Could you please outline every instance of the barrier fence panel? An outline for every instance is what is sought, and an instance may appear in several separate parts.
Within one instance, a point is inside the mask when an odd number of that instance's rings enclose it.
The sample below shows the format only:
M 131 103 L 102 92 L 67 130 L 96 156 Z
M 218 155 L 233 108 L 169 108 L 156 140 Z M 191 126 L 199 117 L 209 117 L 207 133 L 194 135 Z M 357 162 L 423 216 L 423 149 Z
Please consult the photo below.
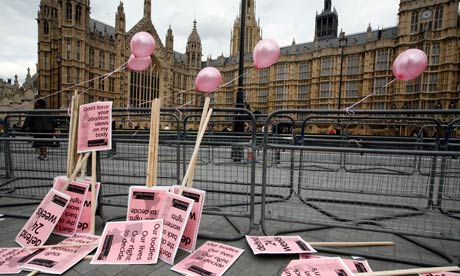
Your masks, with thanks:
M 458 172 L 460 151 L 443 151 L 446 141 L 440 137 L 444 128 L 438 120 L 428 116 L 422 117 L 418 114 L 400 116 L 399 112 L 384 114 L 374 114 L 363 112 L 349 116 L 317 111 L 312 111 L 293 127 L 300 130 L 301 135 L 291 135 L 292 145 L 282 144 L 265 133 L 264 164 L 269 163 L 271 151 L 279 151 L 287 156 L 281 159 L 281 165 L 275 170 L 264 166 L 263 181 L 262 227 L 266 234 L 288 232 L 294 223 L 358 229 L 445 239 L 460 240 L 460 222 L 458 215 L 460 204 L 458 200 Z M 287 115 L 293 117 L 303 115 L 310 111 L 289 110 L 272 113 L 264 126 L 268 126 L 278 117 Z M 385 137 L 383 132 L 392 132 L 395 128 L 399 128 L 398 133 L 406 136 Z M 382 130 L 382 134 L 378 136 L 365 134 L 366 129 Z M 323 131 L 323 135 L 308 134 L 308 130 Z M 327 134 L 328 129 L 333 124 L 337 132 Z M 290 197 L 286 197 L 289 189 L 293 190 Z M 276 196 L 284 198 L 281 200 L 273 200 Z M 275 175 L 284 175 L 277 179 Z M 425 138 L 429 134 L 434 137 Z M 288 180 L 295 184 L 288 184 Z

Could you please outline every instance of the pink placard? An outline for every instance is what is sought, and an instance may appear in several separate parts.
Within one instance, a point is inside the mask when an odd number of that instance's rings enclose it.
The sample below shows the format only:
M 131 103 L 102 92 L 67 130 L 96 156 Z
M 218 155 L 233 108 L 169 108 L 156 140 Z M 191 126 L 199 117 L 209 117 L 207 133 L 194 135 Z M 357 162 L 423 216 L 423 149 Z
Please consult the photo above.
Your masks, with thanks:
M 160 212 L 164 205 L 166 201 L 166 193 L 170 187 L 160 186 L 162 187 L 151 187 L 151 188 L 143 186 L 131 186 L 129 190 L 128 204 L 127 213 L 127 221 L 150 220 L 159 218 Z
M 77 152 L 82 153 L 90 151 L 98 151 L 111 149 L 112 136 L 111 132 L 112 116 L 112 101 L 108 102 L 96 102 L 83 105 L 80 106 L 78 132 Z
M 421 276 L 460 276 L 460 274 L 459 273 L 447 272 L 437 272 L 433 273 L 426 273 L 418 274 Z
M 181 240 L 179 247 L 180 248 L 188 252 L 192 252 L 195 250 L 201 218 L 205 199 L 206 191 L 190 188 L 185 188 L 183 191 L 182 196 L 194 200 L 193 206 L 191 211 L 190 216 L 183 234 Z M 180 186 L 175 185 L 173 188 L 174 193 L 176 194 L 180 191 Z
M 97 243 L 99 239 L 98 236 L 83 234 L 77 234 L 74 236 L 66 239 L 59 243 L 60 245 L 67 244 L 89 244 L 83 246 L 61 247 L 55 247 L 46 249 L 42 252 L 34 257 L 26 263 L 21 265 L 21 269 L 28 270 L 37 270 L 44 273 L 55 274 L 62 274 L 77 263 L 97 247 Z
M 21 259 L 30 254 L 30 253 L 27 249 L 23 248 L 0 248 L 0 274 L 10 274 L 22 272 L 19 266 L 20 264 Z
M 317 252 L 312 247 L 299 236 L 250 236 L 246 235 L 246 239 L 252 250 L 255 255 L 260 254 L 287 254 L 308 253 L 312 253 Z
M 90 185 L 84 182 L 72 181 L 69 185 L 64 193 L 71 197 L 70 201 L 61 217 L 60 218 L 58 223 L 52 233 L 68 237 L 72 236 L 76 232 L 77 228 L 83 208 L 84 203 L 88 192 L 89 186 Z M 61 190 L 65 185 L 68 178 L 58 177 L 54 179 L 54 188 L 57 190 Z
M 164 208 L 161 210 L 160 217 L 164 219 L 163 235 L 162 239 L 159 258 L 169 264 L 173 264 L 185 227 L 189 218 L 190 213 L 194 201 L 191 199 L 171 193 L 167 192 Z
M 353 274 L 349 268 L 344 263 L 341 258 L 336 257 L 332 258 L 319 258 L 299 260 L 294 260 L 290 262 L 281 275 L 281 276 L 300 275 L 306 275 L 311 274 L 325 276 L 352 276 Z
M 156 220 L 133 221 L 113 222 L 108 222 L 105 227 L 96 253 L 90 264 L 157 264 L 163 227 L 163 219 Z
M 91 185 L 90 181 L 86 181 L 84 182 L 89 184 L 88 194 L 87 192 L 86 198 L 83 205 L 83 209 L 78 224 L 76 233 L 80 233 L 89 234 L 91 229 L 90 230 L 91 218 L 91 195 L 92 197 Z M 100 184 L 101 183 L 97 182 L 95 184 L 96 188 L 96 192 L 95 199 L 96 197 L 95 210 L 97 207 L 97 201 L 99 193 L 100 188 Z
M 342 257 L 342 260 L 345 264 L 353 273 L 357 273 L 372 272 L 372 270 L 367 261 L 368 260 L 361 260 L 343 259 Z M 330 258 L 326 256 L 325 256 L 306 254 L 300 254 L 300 260 L 305 259 L 326 258 Z
M 15 238 L 16 242 L 23 247 L 27 247 L 38 246 L 45 243 L 59 220 L 70 200 L 70 196 L 60 192 L 55 189 L 50 189 L 50 190 L 37 208 Z
M 191 254 L 176 265 L 171 268 L 172 270 L 185 275 L 202 276 L 202 275 L 219 276 L 223 275 L 228 269 L 239 257 L 245 250 L 238 248 L 218 243 L 208 241 Z

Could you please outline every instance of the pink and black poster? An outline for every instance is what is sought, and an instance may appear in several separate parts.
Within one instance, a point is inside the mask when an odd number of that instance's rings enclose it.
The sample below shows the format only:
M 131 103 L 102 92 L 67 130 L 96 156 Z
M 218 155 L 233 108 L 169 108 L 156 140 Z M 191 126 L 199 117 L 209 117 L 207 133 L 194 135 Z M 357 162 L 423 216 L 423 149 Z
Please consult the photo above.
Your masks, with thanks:
M 202 190 L 191 188 L 185 188 L 183 191 L 182 196 L 194 200 L 193 206 L 191 211 L 190 216 L 181 239 L 181 242 L 179 248 L 189 252 L 193 252 L 195 250 L 201 218 L 202 215 L 206 192 Z M 179 191 L 181 186 L 173 186 L 173 190 L 176 195 Z
M 46 242 L 65 210 L 71 198 L 67 195 L 55 189 L 51 189 L 34 212 L 15 238 L 16 242 L 23 247 L 27 247 L 40 246 Z
M 80 106 L 78 132 L 77 152 L 82 153 L 92 151 L 110 150 L 112 146 L 112 131 L 111 127 L 112 123 L 112 102 L 95 102 Z
M 208 241 L 191 254 L 170 269 L 172 270 L 185 275 L 202 276 L 202 275 L 219 276 L 223 275 L 240 256 L 245 251 L 242 249 L 218 243 Z
M 290 262 L 281 275 L 281 276 L 302 275 L 308 275 L 335 276 L 353 276 L 353 272 L 348 268 L 341 258 L 336 257 L 330 258 L 318 258 L 298 260 L 294 260 Z
M 156 220 L 131 221 L 113 222 L 107 222 L 99 243 L 97 251 L 90 264 L 157 264 L 163 230 L 163 219 Z
M 317 252 L 312 247 L 299 236 L 248 236 L 247 234 L 246 238 L 247 242 L 255 255 L 260 254 L 289 254 L 308 253 L 312 253 Z
M 15 274 L 21 272 L 20 266 L 21 262 L 21 258 L 22 259 L 31 253 L 27 249 L 23 248 L 0 248 L 0 274 Z
M 353 273 L 357 273 L 372 272 L 372 270 L 370 266 L 367 261 L 368 260 L 360 260 L 346 259 L 342 258 L 342 260 L 345 264 Z M 326 258 L 330 258 L 326 256 L 307 254 L 300 254 L 300 260 L 305 259 Z
M 128 200 L 127 217 L 127 221 L 150 220 L 159 218 L 160 210 L 163 209 L 167 197 L 166 194 L 170 187 L 161 186 L 161 187 L 132 186 L 131 186 L 129 190 Z
M 55 274 L 62 274 L 81 260 L 92 251 L 96 248 L 99 238 L 98 236 L 82 234 L 77 234 L 74 236 L 64 240 L 58 245 L 75 244 L 89 244 L 87 245 L 64 247 L 55 247 L 46 249 L 31 259 L 21 266 L 21 269 L 26 270 L 37 270 L 44 273 Z

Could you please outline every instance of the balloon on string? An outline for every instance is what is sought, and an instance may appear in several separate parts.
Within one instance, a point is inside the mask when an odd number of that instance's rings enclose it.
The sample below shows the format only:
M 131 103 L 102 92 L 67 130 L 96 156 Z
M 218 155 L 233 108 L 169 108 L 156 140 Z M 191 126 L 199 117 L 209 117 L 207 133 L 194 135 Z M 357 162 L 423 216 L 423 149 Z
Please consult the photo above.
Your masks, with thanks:
M 280 54 L 280 48 L 276 41 L 272 39 L 263 39 L 258 42 L 255 47 L 253 53 L 253 58 L 255 67 L 259 69 L 268 67 L 272 65 L 277 61 Z
M 156 43 L 153 37 L 149 33 L 145 32 L 137 32 L 132 38 L 130 42 L 130 46 L 132 54 L 136 57 L 139 58 L 146 57 L 151 55 L 155 52 Z
M 422 74 L 425 69 L 427 65 L 427 57 L 425 53 L 421 50 L 417 49 L 409 49 L 398 55 L 394 62 L 392 69 L 393 73 L 397 79 L 404 80 L 411 80 L 417 78 L 421 74 Z
M 144 57 L 136 57 L 132 54 L 129 59 L 128 62 L 128 68 L 135 71 L 142 71 L 146 69 L 150 66 L 151 62 L 151 60 L 150 56 Z
M 208 93 L 214 91 L 220 84 L 222 80 L 222 78 L 221 74 L 218 69 L 217 69 L 213 67 L 206 67 L 199 72 L 196 78 L 195 84 L 198 91 L 204 92 Z

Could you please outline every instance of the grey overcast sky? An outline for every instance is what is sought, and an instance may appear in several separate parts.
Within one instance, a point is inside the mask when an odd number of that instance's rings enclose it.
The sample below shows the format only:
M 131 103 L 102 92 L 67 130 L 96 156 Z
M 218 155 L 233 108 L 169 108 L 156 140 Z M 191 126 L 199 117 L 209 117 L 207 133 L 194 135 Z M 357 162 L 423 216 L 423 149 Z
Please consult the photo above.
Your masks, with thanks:
M 230 33 L 235 19 L 239 12 L 239 0 L 152 0 L 152 21 L 163 43 L 168 26 L 171 25 L 174 36 L 174 49 L 179 52 L 185 52 L 186 41 L 192 29 L 194 17 L 197 19 L 197 28 L 202 40 L 204 59 L 210 54 L 214 58 L 222 54 L 229 55 Z M 0 78 L 4 79 L 13 78 L 17 74 L 21 84 L 25 77 L 28 66 L 32 74 L 36 72 L 37 54 L 37 26 L 36 19 L 40 0 L 2 0 L 2 7 L 0 11 Z M 298 43 L 310 42 L 314 39 L 315 15 L 323 10 L 324 0 L 256 0 L 256 15 L 263 30 L 263 38 L 273 38 L 282 46 L 290 45 L 293 39 Z M 332 6 L 336 8 L 339 15 L 339 29 L 343 29 L 346 34 L 365 32 L 369 23 L 373 29 L 397 26 L 399 0 L 332 0 Z M 91 17 L 110 25 L 115 26 L 115 15 L 119 0 L 91 0 Z M 123 0 L 127 22 L 127 30 L 134 26 L 143 15 L 143 0 Z

